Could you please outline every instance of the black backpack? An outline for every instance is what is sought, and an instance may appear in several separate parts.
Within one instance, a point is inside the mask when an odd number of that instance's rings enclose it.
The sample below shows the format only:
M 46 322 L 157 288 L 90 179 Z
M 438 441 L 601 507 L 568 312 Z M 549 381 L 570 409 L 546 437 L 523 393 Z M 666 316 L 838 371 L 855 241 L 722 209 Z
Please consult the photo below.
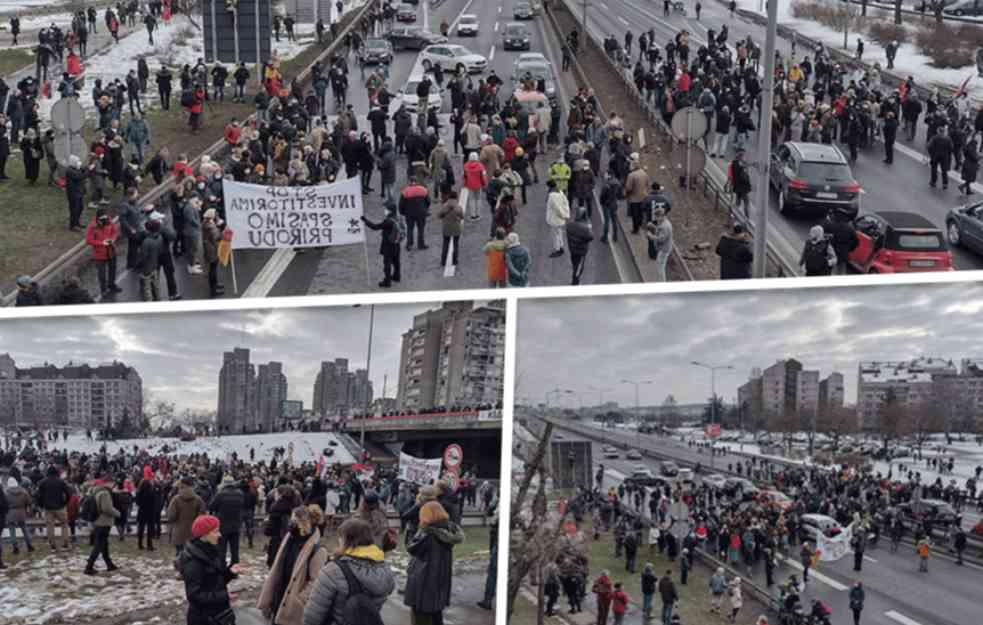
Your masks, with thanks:
M 194 92 L 190 89 L 184 89 L 181 94 L 180 105 L 186 108 L 192 106 L 194 102 Z
M 93 491 L 83 497 L 80 503 L 79 512 L 79 518 L 86 522 L 93 523 L 98 519 L 99 515 L 98 505 L 95 494 L 97 494 Z
M 380 612 L 372 603 L 369 595 L 365 593 L 364 588 L 351 571 L 347 563 L 340 559 L 335 561 L 345 577 L 349 588 L 349 592 L 342 609 L 342 615 L 346 625 L 384 625 Z
M 818 243 L 807 241 L 804 256 L 805 268 L 808 275 L 825 275 L 829 274 L 830 270 L 827 257 L 828 240 L 824 238 Z

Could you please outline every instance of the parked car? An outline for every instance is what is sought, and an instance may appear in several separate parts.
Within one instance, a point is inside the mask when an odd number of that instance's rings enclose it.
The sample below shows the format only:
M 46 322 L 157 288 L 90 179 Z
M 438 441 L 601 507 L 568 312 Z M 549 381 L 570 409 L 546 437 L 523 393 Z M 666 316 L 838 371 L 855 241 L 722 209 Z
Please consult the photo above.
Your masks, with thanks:
M 452 70 L 457 72 L 480 73 L 487 69 L 488 61 L 484 56 L 472 52 L 463 46 L 450 44 L 441 44 L 427 47 L 420 54 L 421 64 L 425 70 L 429 71 L 433 64 L 439 62 L 444 70 Z
M 701 481 L 705 484 L 716 490 L 720 490 L 725 489 L 726 477 L 720 474 L 713 473 L 708 475 L 702 476 Z
M 362 52 L 363 57 L 365 64 L 376 64 L 381 63 L 388 64 L 392 62 L 394 54 L 393 46 L 388 40 L 380 38 L 370 38 L 365 41 Z
M 630 476 L 625 479 L 625 483 L 635 485 L 650 487 L 662 487 L 666 482 L 661 478 L 653 474 L 652 471 L 644 467 L 636 467 Z
M 916 213 L 900 211 L 884 211 L 865 214 L 855 220 L 859 245 L 849 254 L 848 261 L 852 268 L 861 273 L 898 273 L 954 270 L 952 256 L 942 232 L 924 217 Z
M 800 518 L 801 523 L 800 530 L 803 536 L 808 540 L 815 543 L 821 532 L 826 538 L 832 538 L 843 532 L 842 526 L 834 519 L 825 515 L 811 513 L 802 515 Z
M 690 482 L 694 481 L 694 471 L 689 468 L 680 468 L 678 472 L 676 477 L 678 482 Z
M 626 459 L 633 460 L 641 460 L 643 457 L 639 450 L 633 449 L 628 451 L 626 455 Z
M 956 522 L 958 515 L 950 504 L 941 500 L 923 499 L 916 502 L 912 501 L 899 504 L 895 509 L 906 523 L 919 523 L 925 520 L 929 520 L 936 525 L 947 526 Z
M 976 202 L 951 209 L 946 216 L 946 231 L 948 244 L 953 247 L 963 247 L 978 254 L 983 254 L 983 202 Z
M 606 459 L 616 459 L 620 458 L 620 451 L 616 448 L 612 446 L 607 446 L 603 448 L 603 457 Z
M 417 89 L 422 81 L 423 75 L 415 75 L 410 77 L 397 94 L 400 101 L 409 113 L 417 113 L 420 107 L 419 98 L 417 95 Z M 436 82 L 431 81 L 430 90 L 428 100 L 428 110 L 440 111 L 443 105 L 443 92 L 440 87 Z
M 514 6 L 513 11 L 513 15 L 515 19 L 529 20 L 533 19 L 535 14 L 529 1 L 517 1 Z
M 757 498 L 759 490 L 751 481 L 744 478 L 732 477 L 727 477 L 724 482 L 723 491 L 726 496 L 734 498 L 739 497 L 745 501 L 749 501 Z
M 677 477 L 679 473 L 679 468 L 674 461 L 662 461 L 660 464 L 660 471 L 661 475 L 668 477 Z
M 469 36 L 478 36 L 479 24 L 477 16 L 473 14 L 462 14 L 459 19 L 457 24 L 456 33 L 458 37 Z
M 448 41 L 446 37 L 437 33 L 432 33 L 424 30 L 418 26 L 399 26 L 392 29 L 387 36 L 395 51 L 396 50 L 408 49 L 413 50 L 422 50 L 428 46 L 445 43 Z
M 861 188 L 854 176 L 846 158 L 837 146 L 818 143 L 786 142 L 776 147 L 771 153 L 770 184 L 778 192 L 778 210 L 783 214 L 790 214 L 793 210 L 828 212 L 831 208 L 846 212 L 852 219 L 859 212 Z
M 518 22 L 506 23 L 502 32 L 503 44 L 504 50 L 530 50 L 531 46 L 531 37 L 529 32 L 524 24 Z
M 953 2 L 945 2 L 945 7 L 942 11 L 943 14 L 957 16 L 974 16 L 983 15 L 983 1 L 979 0 L 957 0 Z
M 396 21 L 401 22 L 416 22 L 417 18 L 417 8 L 414 6 L 404 2 L 397 5 L 396 8 Z
M 776 490 L 761 490 L 758 496 L 758 501 L 767 508 L 771 508 L 779 510 L 786 510 L 791 507 L 793 502 L 788 496 L 781 492 Z

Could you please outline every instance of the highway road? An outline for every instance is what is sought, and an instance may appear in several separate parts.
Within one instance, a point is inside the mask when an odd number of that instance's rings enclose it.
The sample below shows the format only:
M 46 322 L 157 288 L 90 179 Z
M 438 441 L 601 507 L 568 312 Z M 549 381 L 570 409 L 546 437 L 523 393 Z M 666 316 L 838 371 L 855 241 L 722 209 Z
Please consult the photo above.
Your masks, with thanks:
M 435 205 L 426 230 L 429 249 L 402 253 L 402 281 L 387 290 L 376 286 L 382 278 L 382 261 L 378 254 L 379 234 L 369 231 L 366 246 L 353 245 L 304 251 L 295 254 L 292 250 L 236 252 L 234 264 L 239 293 L 233 293 L 232 267 L 219 269 L 227 296 L 281 296 L 379 291 L 413 291 L 441 289 L 487 288 L 484 247 L 490 232 L 490 218 L 485 204 L 482 221 L 465 222 L 457 271 L 449 278 L 440 263 L 441 233 Z M 443 19 L 453 24 L 461 13 L 477 14 L 480 28 L 477 36 L 459 39 L 452 28 L 449 40 L 489 59 L 489 71 L 472 77 L 475 83 L 493 70 L 505 81 L 504 93 L 511 93 L 510 75 L 517 52 L 501 50 L 501 28 L 512 19 L 510 0 L 502 5 L 474 0 L 447 0 L 434 10 L 425 2 L 419 3 L 417 25 L 425 24 L 436 33 Z M 569 257 L 549 258 L 551 235 L 545 223 L 545 171 L 552 153 L 536 159 L 541 183 L 528 189 L 528 205 L 519 207 L 519 222 L 515 230 L 532 255 L 530 282 L 534 286 L 570 284 L 571 271 Z M 620 283 L 627 262 L 622 249 L 617 256 L 610 247 L 595 241 L 589 254 L 582 284 Z M 556 68 L 561 101 L 567 101 L 576 88 L 570 75 L 559 76 L 560 60 L 554 45 L 548 45 L 542 16 L 533 21 L 525 22 L 532 36 L 532 50 L 546 53 Z M 389 90 L 395 94 L 419 68 L 417 51 L 398 51 L 390 68 Z M 368 100 L 357 64 L 351 59 L 349 100 L 359 117 L 359 128 L 367 128 Z M 177 276 L 182 297 L 199 299 L 208 298 L 206 276 L 189 276 L 180 261 Z M 371 183 L 374 191 L 364 196 L 365 213 L 370 219 L 379 220 L 385 215 L 376 172 Z M 138 277 L 128 274 L 119 281 L 124 290 L 114 301 L 139 301 Z M 398 158 L 396 191 L 406 183 L 406 158 Z M 446 94 L 440 122 L 446 124 L 450 113 L 450 97 Z M 443 128 L 441 134 L 452 151 L 453 128 Z M 599 238 L 601 226 L 599 211 L 593 213 L 595 236 Z M 459 156 L 452 162 L 460 184 L 462 163 Z
M 965 199 L 955 188 L 962 181 L 951 175 L 952 181 L 947 191 L 929 188 L 929 170 L 925 158 L 925 126 L 920 124 L 919 135 L 910 143 L 899 138 L 892 166 L 884 164 L 883 146 L 879 144 L 861 153 L 852 168 L 864 191 L 861 212 L 903 210 L 919 213 L 941 228 L 945 228 L 945 214 L 950 208 L 964 203 Z M 637 35 L 654 27 L 658 45 L 663 46 L 681 29 L 687 29 L 698 43 L 693 48 L 705 43 L 708 28 L 719 33 L 722 25 L 726 23 L 730 32 L 729 44 L 750 34 L 755 43 L 763 47 L 765 32 L 762 26 L 738 17 L 731 19 L 725 5 L 715 1 L 703 2 L 702 18 L 697 22 L 690 1 L 688 16 L 674 14 L 663 18 L 662 3 L 649 0 L 600 0 L 588 6 L 587 21 L 590 33 L 599 40 L 612 33 L 622 42 L 627 29 Z M 769 194 L 769 219 L 796 249 L 800 249 L 810 227 L 820 219 L 808 216 L 784 217 L 778 211 L 776 194 Z M 955 268 L 969 270 L 983 268 L 983 258 L 963 249 L 953 249 Z M 778 38 L 779 48 L 786 57 L 791 53 L 790 41 Z M 977 194 L 983 192 L 983 186 L 977 183 L 973 186 Z M 580 21 L 582 10 L 578 8 L 574 13 Z M 572 6 L 581 6 L 577 0 L 569 0 Z M 799 47 L 799 58 L 808 52 Z M 717 159 L 723 168 L 729 161 Z
M 848 591 L 855 580 L 860 579 L 865 586 L 866 603 L 861 622 L 866 625 L 964 625 L 978 621 L 978 609 L 975 599 L 982 570 L 974 565 L 960 567 L 945 559 L 931 558 L 928 574 L 918 572 L 917 558 L 911 548 L 904 546 L 892 555 L 887 548 L 887 541 L 883 541 L 880 547 L 866 552 L 861 573 L 854 572 L 852 555 L 835 562 L 821 562 L 818 571 L 810 573 L 810 582 L 804 592 L 805 604 L 814 598 L 821 600 L 833 609 L 832 625 L 852 625 L 852 615 L 849 610 Z M 640 464 L 658 474 L 658 460 L 647 456 L 643 460 L 603 459 L 602 443 L 593 444 L 594 472 L 599 464 L 604 464 L 606 472 L 605 486 L 615 485 Z M 636 434 L 639 445 L 649 449 L 663 448 L 675 457 L 690 457 L 707 465 L 707 457 L 686 447 L 681 447 L 662 437 Z M 801 567 L 795 562 L 777 567 L 775 575 L 776 583 L 786 579 L 792 574 L 798 574 L 801 581 Z M 757 565 L 750 578 L 742 565 L 740 572 L 743 578 L 752 579 L 763 588 L 765 582 L 763 566 Z M 585 439 L 559 428 L 558 432 L 567 440 Z M 736 463 L 736 457 L 717 459 Z M 797 560 L 797 552 L 793 552 L 793 560 Z M 777 586 L 772 589 L 777 596 Z

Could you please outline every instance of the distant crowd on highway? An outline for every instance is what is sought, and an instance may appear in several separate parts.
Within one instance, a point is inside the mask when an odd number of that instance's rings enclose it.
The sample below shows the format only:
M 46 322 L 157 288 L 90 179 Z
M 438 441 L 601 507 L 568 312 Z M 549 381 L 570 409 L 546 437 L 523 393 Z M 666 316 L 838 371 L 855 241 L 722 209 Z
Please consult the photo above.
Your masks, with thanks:
M 135 446 L 109 454 L 104 444 L 96 454 L 61 450 L 56 436 L 16 442 L 0 452 L 0 534 L 6 525 L 15 560 L 24 546 L 30 559 L 39 548 L 41 520 L 46 528 L 44 536 L 52 554 L 73 552 L 82 541 L 91 547 L 84 574 L 97 576 L 100 557 L 109 573 L 132 564 L 112 556 L 112 543 L 136 539 L 138 549 L 153 552 L 164 540 L 175 549 L 174 567 L 188 590 L 187 624 L 235 623 L 215 619 L 230 609 L 234 596 L 226 587 L 246 567 L 239 554 L 241 541 L 250 549 L 265 536 L 267 577 L 256 605 L 273 625 L 316 625 L 343 616 L 351 597 L 362 591 L 367 597 L 361 623 L 378 623 L 379 610 L 394 592 L 396 582 L 385 554 L 401 548 L 410 556 L 403 602 L 417 618 L 439 625 L 450 600 L 454 546 L 463 542 L 462 517 L 466 509 L 479 513 L 489 527 L 491 561 L 482 608 L 493 609 L 497 530 L 497 487 L 486 481 L 477 480 L 471 467 L 465 467 L 456 491 L 443 479 L 425 487 L 398 479 L 396 467 L 377 464 L 369 475 L 349 465 L 292 461 L 293 449 L 277 448 L 270 460 L 256 460 L 254 447 L 246 459 L 233 452 L 225 461 L 216 461 L 203 454 L 177 454 L 165 447 L 152 449 Z M 400 530 L 389 527 L 390 510 L 400 518 Z M 305 562 L 311 575 L 295 574 Z M 0 569 L 6 568 L 0 541 Z M 352 576 L 363 589 L 349 587 Z M 331 535 L 331 544 L 322 545 L 322 538 Z

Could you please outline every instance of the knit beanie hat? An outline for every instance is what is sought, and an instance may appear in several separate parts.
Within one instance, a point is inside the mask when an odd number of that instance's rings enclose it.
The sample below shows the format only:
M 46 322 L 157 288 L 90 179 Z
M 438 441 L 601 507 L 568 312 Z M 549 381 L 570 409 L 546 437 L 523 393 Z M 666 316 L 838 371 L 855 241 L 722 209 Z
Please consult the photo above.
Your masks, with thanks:
M 191 528 L 193 538 L 201 538 L 214 530 L 219 528 L 220 522 L 217 517 L 210 515 L 200 515 L 194 521 Z

